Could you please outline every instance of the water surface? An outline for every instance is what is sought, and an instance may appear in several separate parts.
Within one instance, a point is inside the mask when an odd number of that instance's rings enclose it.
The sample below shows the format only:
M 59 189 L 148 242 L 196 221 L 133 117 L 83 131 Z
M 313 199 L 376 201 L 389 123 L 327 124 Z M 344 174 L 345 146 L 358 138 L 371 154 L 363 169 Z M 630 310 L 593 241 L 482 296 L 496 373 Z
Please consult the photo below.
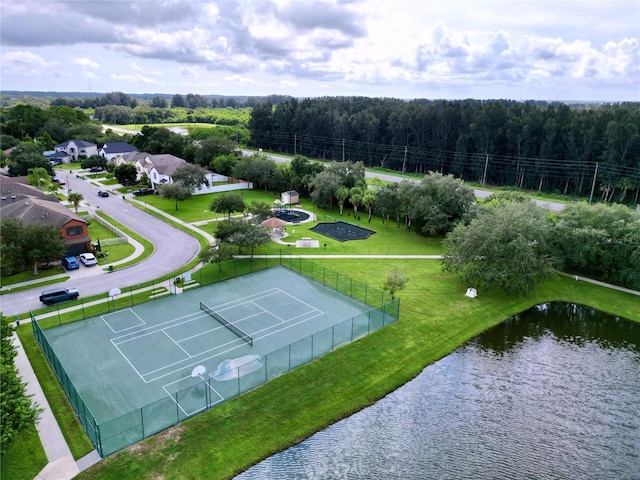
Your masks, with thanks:
M 507 321 L 474 339 L 445 358 L 428 367 L 416 378 L 375 404 L 314 435 L 302 443 L 269 458 L 235 478 L 243 480 L 267 479 L 640 479 L 640 324 L 572 304 L 552 303 L 536 307 Z

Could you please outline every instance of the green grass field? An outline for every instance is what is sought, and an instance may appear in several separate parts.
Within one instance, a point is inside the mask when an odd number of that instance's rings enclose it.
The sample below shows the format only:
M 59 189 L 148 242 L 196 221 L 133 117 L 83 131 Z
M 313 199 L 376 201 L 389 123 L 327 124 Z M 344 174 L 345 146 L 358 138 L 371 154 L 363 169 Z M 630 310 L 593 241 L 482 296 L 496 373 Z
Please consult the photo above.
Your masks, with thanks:
M 111 456 L 78 476 L 82 479 L 138 479 L 229 478 L 264 458 L 302 440 L 317 431 L 373 403 L 420 373 L 423 368 L 446 355 L 481 332 L 536 304 L 555 300 L 579 303 L 640 322 L 637 296 L 574 280 L 560 275 L 540 285 L 526 298 L 509 297 L 499 292 L 481 293 L 475 300 L 465 297 L 466 287 L 454 276 L 443 273 L 439 260 L 413 259 L 319 258 L 316 262 L 379 288 L 394 265 L 409 279 L 406 290 L 399 293 L 401 300 L 400 321 L 276 379 L 244 395 Z M 375 218 L 369 226 L 364 215 L 361 225 L 378 232 L 365 241 L 333 242 L 319 249 L 297 249 L 274 244 L 254 252 L 279 254 L 282 250 L 296 254 L 317 254 L 324 250 L 328 254 L 442 254 L 441 240 L 424 238 Z M 30 326 L 22 325 L 19 334 L 76 458 L 83 456 L 92 448 L 30 333 Z M 198 196 L 179 204 L 179 218 L 189 222 L 215 217 L 208 209 L 213 196 Z M 149 203 L 175 215 L 173 202 L 149 195 Z M 277 198 L 269 193 L 252 191 L 244 193 L 246 200 L 273 200 Z M 286 241 L 304 236 L 314 237 L 301 224 Z M 303 202 L 303 207 L 313 212 L 313 205 Z M 209 224 L 201 228 L 211 232 L 215 224 Z M 207 271 L 218 267 L 209 264 Z M 338 216 L 337 209 L 329 215 Z

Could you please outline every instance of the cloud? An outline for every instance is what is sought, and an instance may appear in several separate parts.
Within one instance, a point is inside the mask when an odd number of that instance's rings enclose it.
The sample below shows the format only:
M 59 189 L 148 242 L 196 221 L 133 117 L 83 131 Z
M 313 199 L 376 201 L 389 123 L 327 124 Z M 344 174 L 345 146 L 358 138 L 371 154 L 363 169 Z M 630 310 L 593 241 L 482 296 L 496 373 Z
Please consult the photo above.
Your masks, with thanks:
M 28 53 L 23 59 L 3 56 L 3 76 L 21 86 L 20 72 L 31 72 L 33 80 L 41 76 L 72 75 L 92 69 L 125 73 L 117 78 L 142 91 L 154 77 L 166 85 L 184 86 L 184 79 L 199 79 L 192 87 L 205 90 L 222 85 L 234 91 L 247 86 L 252 91 L 276 87 L 286 94 L 286 88 L 305 88 L 310 95 L 319 88 L 343 92 L 373 91 L 374 87 L 390 96 L 406 96 L 408 89 L 421 95 L 430 88 L 454 88 L 456 94 L 466 87 L 465 97 L 482 88 L 502 91 L 543 85 L 549 91 L 566 82 L 587 81 L 627 86 L 620 94 L 637 100 L 640 74 L 640 56 L 637 1 L 558 0 L 552 9 L 543 9 L 535 0 L 494 0 L 417 2 L 413 0 L 218 0 L 196 1 L 174 0 L 77 0 L 34 2 L 27 0 L 0 2 L 0 39 L 3 55 Z M 42 85 L 37 89 L 52 88 L 53 84 Z
M 73 60 L 73 64 L 74 63 L 81 66 L 83 68 L 98 68 L 100 65 L 96 62 L 86 57 L 82 57 L 84 58 L 76 58 Z
M 115 80 L 133 83 L 141 83 L 147 85 L 161 85 L 156 79 L 151 78 L 138 74 L 111 74 L 110 77 Z
M 29 51 L 13 51 L 2 55 L 1 60 L 2 73 L 6 75 L 41 76 L 46 74 L 57 67 L 57 62 L 44 60 L 46 59 Z

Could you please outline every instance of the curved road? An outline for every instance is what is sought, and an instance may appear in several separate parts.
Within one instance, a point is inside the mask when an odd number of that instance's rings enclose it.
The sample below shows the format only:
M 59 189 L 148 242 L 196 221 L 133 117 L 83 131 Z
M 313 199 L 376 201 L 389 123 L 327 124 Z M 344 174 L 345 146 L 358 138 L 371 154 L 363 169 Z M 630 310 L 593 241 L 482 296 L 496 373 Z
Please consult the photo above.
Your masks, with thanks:
M 66 188 L 82 194 L 91 211 L 99 209 L 155 245 L 155 251 L 147 260 L 131 267 L 109 273 L 98 267 L 87 268 L 81 265 L 80 269 L 68 272 L 70 279 L 60 285 L 79 288 L 82 298 L 106 292 L 115 287 L 121 289 L 161 277 L 185 265 L 197 255 L 200 249 L 199 242 L 193 237 L 148 214 L 124 201 L 121 196 L 112 195 L 106 198 L 98 197 L 97 193 L 100 189 L 86 180 L 79 179 L 73 174 L 65 174 L 59 171 L 57 176 L 67 181 Z M 43 305 L 37 300 L 42 288 L 36 288 L 25 291 L 2 295 L 2 313 L 9 316 L 39 308 Z

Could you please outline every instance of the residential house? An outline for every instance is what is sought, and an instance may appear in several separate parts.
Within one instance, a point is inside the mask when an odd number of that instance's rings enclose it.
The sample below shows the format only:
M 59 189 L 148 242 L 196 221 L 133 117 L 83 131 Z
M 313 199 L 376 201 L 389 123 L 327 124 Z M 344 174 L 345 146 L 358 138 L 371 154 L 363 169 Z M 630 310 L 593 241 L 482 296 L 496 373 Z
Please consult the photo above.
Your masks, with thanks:
M 145 176 L 149 178 L 152 188 L 157 188 L 162 185 L 173 183 L 172 175 L 180 166 L 188 164 L 185 160 L 170 154 L 162 154 L 154 155 L 146 154 L 138 156 L 135 165 L 138 172 L 138 178 Z
M 125 142 L 109 142 L 104 144 L 102 148 L 99 149 L 98 154 L 104 158 L 108 161 L 112 163 L 116 163 L 114 159 L 125 154 L 138 152 L 138 148 Z
M 88 223 L 67 207 L 61 204 L 55 196 L 50 196 L 27 184 L 25 177 L 10 177 L 0 176 L 0 217 L 5 218 L 11 217 L 19 219 L 24 224 L 54 225 L 59 228 L 61 234 L 68 248 L 68 255 L 77 255 L 91 250 L 91 241 L 88 232 Z
M 71 159 L 68 161 L 63 162 L 68 163 L 71 161 L 78 161 L 80 157 L 90 157 L 98 154 L 97 145 L 86 141 L 74 139 L 75 140 L 69 140 L 55 146 L 55 152 L 62 152 L 67 154 L 66 158 Z

